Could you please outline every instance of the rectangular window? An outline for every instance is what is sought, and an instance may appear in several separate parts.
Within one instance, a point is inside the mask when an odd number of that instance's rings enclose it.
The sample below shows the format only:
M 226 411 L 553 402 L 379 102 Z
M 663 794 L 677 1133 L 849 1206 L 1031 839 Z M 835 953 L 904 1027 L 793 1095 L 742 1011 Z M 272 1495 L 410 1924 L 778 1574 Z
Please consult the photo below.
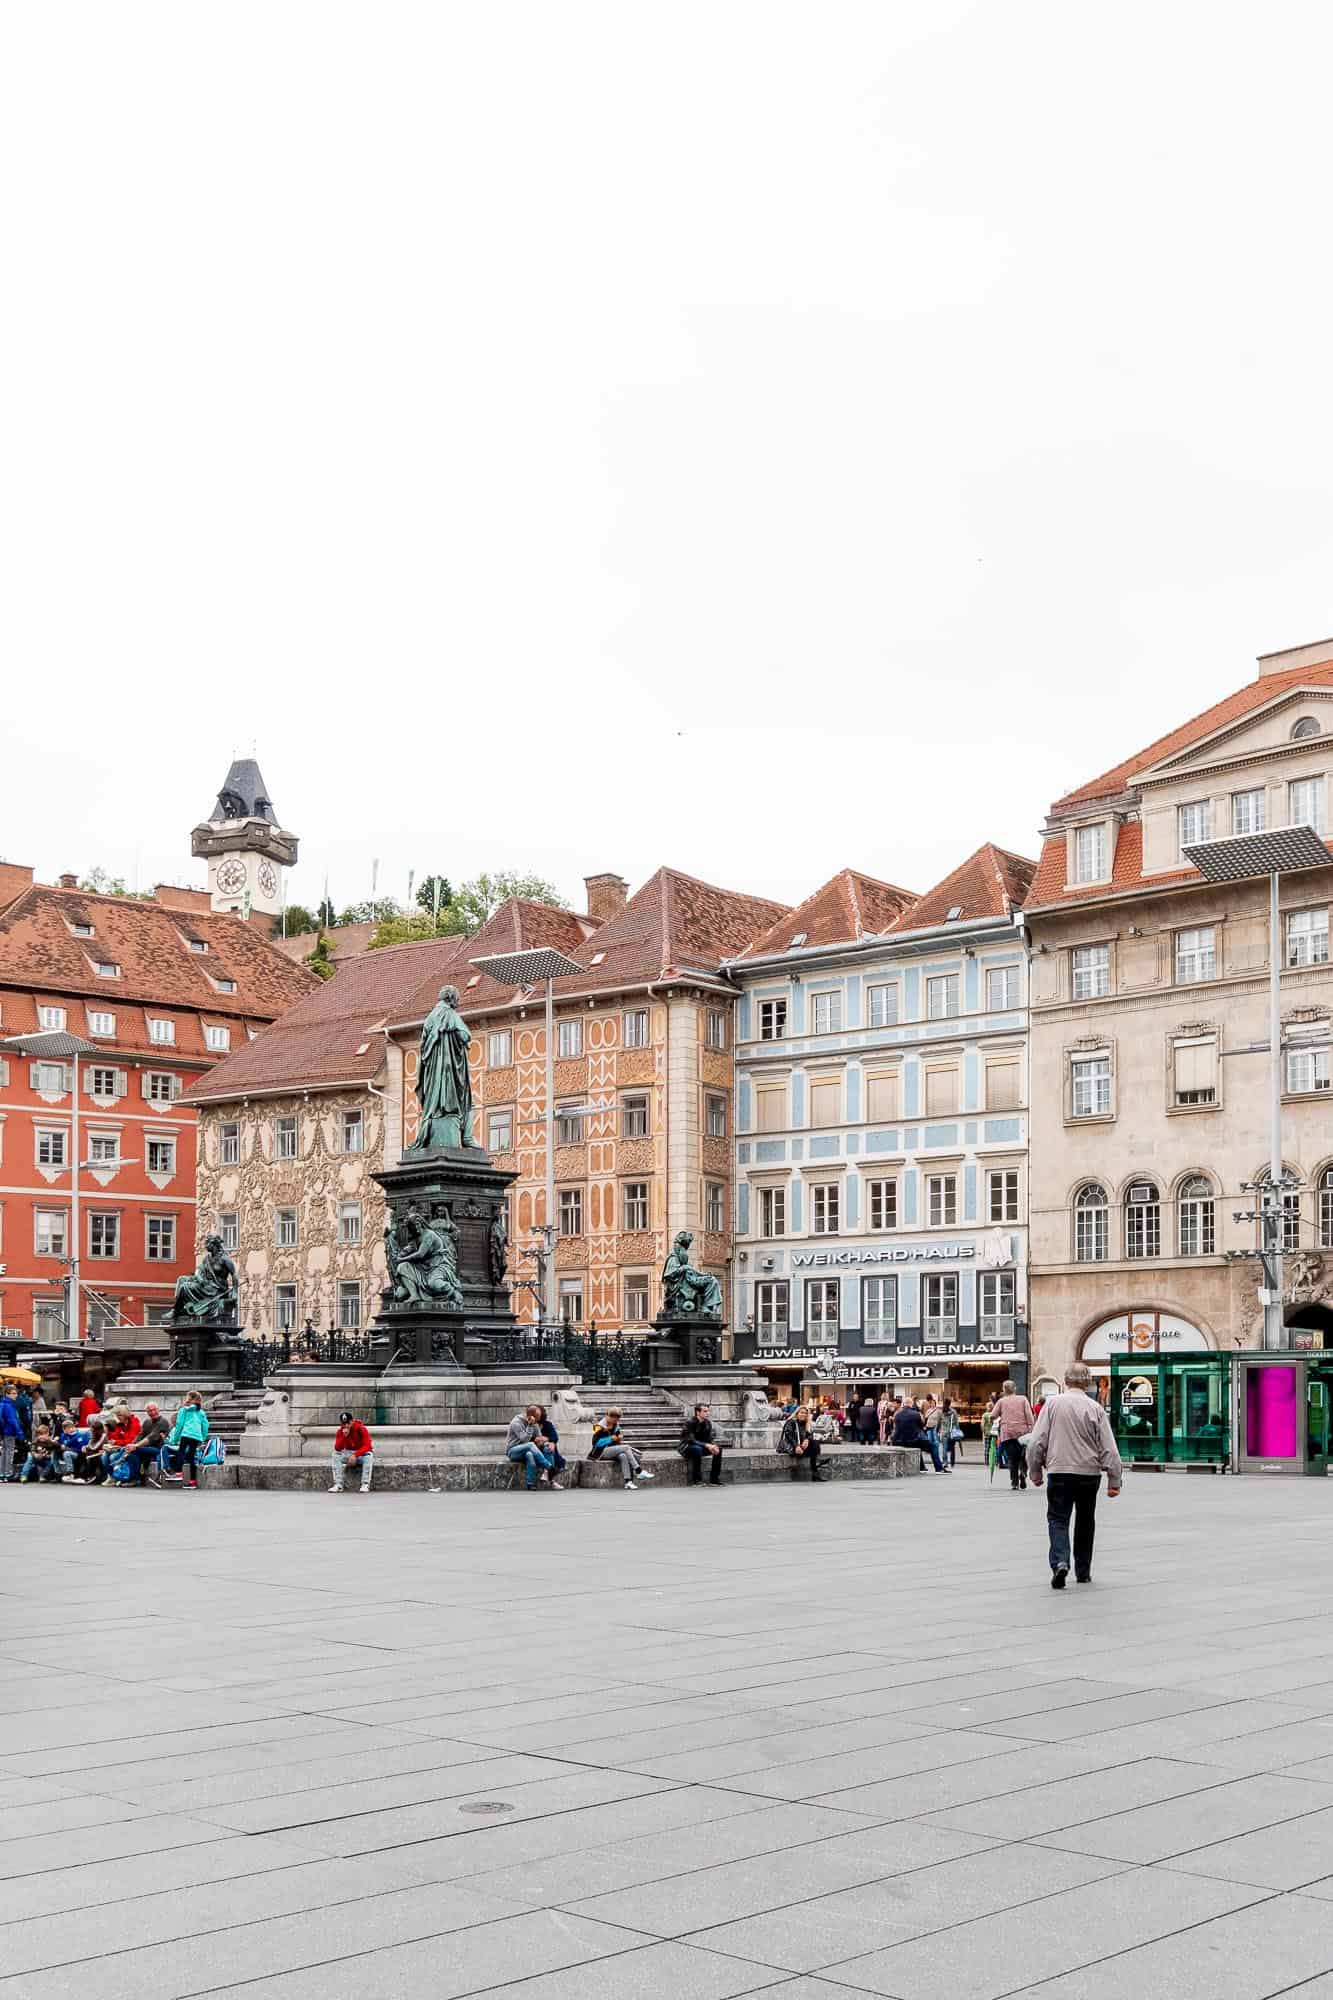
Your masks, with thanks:
M 221 1238 L 223 1248 L 229 1253 L 235 1252 L 239 1247 L 239 1214 L 235 1211 L 225 1211 L 218 1214 L 218 1232 Z
M 718 1050 L 725 1049 L 727 1045 L 727 1017 L 723 1009 L 706 1009 L 705 1036 L 707 1047 Z
M 71 1074 L 62 1063 L 38 1062 L 33 1065 L 32 1078 L 32 1087 L 39 1094 L 55 1096 L 67 1094 L 71 1087 Z
M 1178 834 L 1178 847 L 1182 857 L 1186 848 L 1208 840 L 1210 836 L 1211 820 L 1211 802 L 1204 800 L 1180 805 L 1177 810 Z
M 1012 1339 L 1016 1294 L 1015 1273 L 1011 1271 L 980 1273 L 978 1283 L 979 1331 L 981 1340 Z
M 275 1246 L 280 1249 L 289 1249 L 298 1247 L 298 1211 L 294 1208 L 281 1208 L 275 1211 Z
M 1021 1102 L 1021 1063 L 1016 1055 L 1012 1060 L 987 1062 L 985 1073 L 985 1096 L 986 1108 L 993 1111 L 1017 1108 Z
M 496 1069 L 510 1066 L 512 1062 L 512 1030 L 496 1030 L 488 1032 L 487 1041 L 487 1064 L 489 1068 Z
M 813 1234 L 837 1234 L 840 1224 L 840 1187 L 837 1182 L 812 1184 L 809 1191 L 810 1200 L 811 1230 Z
M 1299 967 L 1327 963 L 1329 956 L 1329 925 L 1328 908 L 1289 912 L 1286 919 L 1287 967 Z
M 1101 944 L 1075 948 L 1072 953 L 1072 993 L 1075 1000 L 1102 997 L 1109 993 L 1109 946 Z
M 120 1140 L 117 1134 L 99 1134 L 91 1135 L 89 1156 L 92 1163 L 99 1165 L 114 1166 L 119 1164 L 120 1154 Z
M 898 1024 L 900 1016 L 898 983 L 869 985 L 866 992 L 867 1010 L 867 1026 L 875 1028 Z
M 1288 825 L 1309 824 L 1320 836 L 1326 831 L 1326 791 L 1324 777 L 1290 781 L 1288 787 Z
M 50 1032 L 62 1032 L 66 1029 L 67 1011 L 64 1007 L 45 1005 L 38 1008 L 39 1030 Z
M 114 979 L 121 977 L 121 968 L 118 963 L 106 961 L 94 961 L 94 969 L 98 977 Z
M 583 1282 L 581 1278 L 562 1278 L 559 1282 L 559 1312 L 562 1322 L 567 1325 L 574 1325 L 582 1322 L 584 1309 L 583 1294 Z
M 642 1138 L 648 1135 L 649 1104 L 647 1095 L 625 1096 L 621 1101 L 621 1137 L 626 1138 Z
M 926 982 L 927 992 L 927 1015 L 929 1019 L 937 1019 L 955 1017 L 960 1013 L 960 979 L 957 973 L 929 977 Z
M 179 1080 L 173 1073 L 167 1072 L 150 1071 L 145 1073 L 144 1091 L 148 1101 L 156 1103 L 170 1103 L 176 1101 L 180 1094 Z
M 345 1154 L 361 1154 L 364 1149 L 364 1122 L 362 1109 L 345 1109 L 342 1115 L 342 1149 Z
M 896 1178 L 878 1178 L 867 1182 L 868 1225 L 872 1231 L 884 1231 L 896 1229 L 898 1222 L 897 1183 Z
M 785 1088 L 780 1088 L 775 1092 L 758 1091 L 757 1096 L 760 1108 L 760 1129 L 781 1129 L 785 1123 Z M 724 1096 L 709 1095 L 706 1100 L 706 1137 L 725 1138 L 727 1134 L 727 1102 Z M 779 1116 L 774 1126 L 766 1126 L 763 1122 L 765 1096 L 775 1096 L 779 1103 Z
M 207 1023 L 205 1030 L 207 1048 L 213 1052 L 225 1052 L 230 1049 L 231 1035 L 229 1027 Z
M 776 1238 L 786 1235 L 787 1219 L 787 1189 L 783 1186 L 765 1186 L 758 1189 L 759 1207 L 759 1235 L 764 1238 Z
M 234 1166 L 240 1163 L 240 1132 L 239 1123 L 230 1121 L 219 1125 L 219 1164 L 223 1166 Z
M 1179 931 L 1175 939 L 1175 983 L 1179 985 L 1196 983 L 1212 979 L 1216 972 L 1215 931 L 1211 925 Z
M 1213 1037 L 1177 1040 L 1173 1045 L 1173 1102 L 1180 1107 L 1208 1106 L 1217 1103 L 1217 1043 Z
M 650 1289 L 648 1276 L 644 1274 L 627 1275 L 624 1281 L 624 1317 L 629 1324 L 645 1324 L 649 1318 Z
M 789 1334 L 789 1284 L 787 1280 L 775 1281 L 761 1281 L 755 1285 L 755 1327 L 758 1346 L 763 1347 L 787 1346 Z
M 1072 1095 L 1072 1117 L 1109 1116 L 1111 1109 L 1111 1065 L 1109 1055 L 1071 1059 Z
M 1075 1257 L 1078 1262 L 1106 1261 L 1108 1255 L 1108 1209 L 1103 1191 L 1099 1187 L 1093 1186 L 1082 1191 L 1075 1206 Z
M 117 1090 L 117 1072 L 113 1067 L 93 1066 L 89 1072 L 89 1094 L 96 1099 L 107 1101 L 112 1100 L 119 1094 Z
M 156 1138 L 150 1137 L 147 1142 L 146 1156 L 148 1173 L 163 1176 L 175 1175 L 176 1167 L 176 1140 L 172 1138 Z
M 64 1210 L 37 1209 L 34 1214 L 34 1247 L 36 1255 L 64 1258 L 67 1253 L 67 1216 Z
M 159 1262 L 173 1262 L 176 1256 L 176 1218 L 172 1216 L 149 1216 L 146 1220 L 146 1253 L 149 1260 Z
M 785 997 L 760 1001 L 759 1005 L 760 1039 L 766 1041 L 783 1039 L 787 1033 L 788 1004 Z
M 1019 968 L 1015 967 L 994 967 L 987 970 L 986 979 L 987 1008 L 991 1011 L 1005 1011 L 1017 1008 L 1019 1004 Z
M 36 1159 L 39 1166 L 63 1169 L 68 1165 L 68 1134 L 64 1128 L 38 1128 L 36 1132 Z
M 487 1113 L 487 1150 L 493 1154 L 512 1152 L 514 1142 L 513 1109 L 504 1109 Z
M 927 1069 L 925 1079 L 925 1108 L 927 1117 L 949 1116 L 958 1113 L 958 1073 L 956 1067 Z
M 1264 788 L 1254 788 L 1231 794 L 1231 831 L 1233 835 L 1241 835 L 1264 830 L 1266 823 L 1266 792 Z
M 37 1343 L 61 1343 L 65 1340 L 67 1325 L 64 1302 L 61 1298 L 38 1298 L 33 1300 L 33 1330 Z
M 900 1100 L 899 1075 L 897 1071 L 866 1075 L 866 1119 L 873 1124 L 892 1124 L 898 1122 Z
M 360 1201 L 342 1201 L 339 1210 L 339 1243 L 346 1246 L 356 1246 L 362 1242 L 362 1207 Z
M 647 1047 L 649 1039 L 649 1018 L 647 1009 L 632 1009 L 625 1012 L 623 1018 L 624 1047 L 637 1049 Z
M 957 1189 L 958 1185 L 956 1173 L 928 1175 L 926 1179 L 927 1195 L 927 1220 L 930 1227 L 955 1226 L 958 1218 Z
M 1016 1168 L 990 1171 L 987 1177 L 988 1205 L 988 1220 L 992 1223 L 1017 1223 L 1019 1219 L 1019 1172 Z
M 1300 1192 L 1295 1190 L 1283 1192 L 1282 1199 L 1283 1217 L 1282 1221 L 1283 1251 L 1285 1255 L 1297 1252 L 1300 1247 Z
M 234 993 L 237 989 L 235 980 L 224 977 L 217 977 L 213 982 L 217 991 L 226 994 Z
M 627 1181 L 623 1188 L 623 1227 L 626 1232 L 645 1232 L 649 1226 L 649 1187 L 646 1181 Z
M 1316 1049 L 1304 1050 L 1294 1049 L 1287 1052 L 1286 1063 L 1287 1069 L 1286 1086 L 1288 1093 L 1299 1094 L 1328 1091 L 1330 1086 L 1330 1053 L 1328 1049 Z
M 705 1206 L 705 1227 L 708 1232 L 717 1234 L 724 1233 L 726 1225 L 725 1194 L 725 1185 L 721 1183 L 708 1183 L 706 1187 Z
M 152 1043 L 160 1045 L 174 1045 L 176 1037 L 174 1020 L 149 1016 L 148 1021 L 149 1038 Z
M 89 1255 L 91 1259 L 109 1260 L 118 1258 L 120 1245 L 120 1217 L 118 1213 L 94 1212 L 89 1215 Z
M 341 1330 L 350 1332 L 359 1330 L 362 1322 L 362 1287 L 358 1281 L 338 1281 L 338 1325 Z
M 839 990 L 812 993 L 812 1033 L 825 1034 L 840 1030 L 842 1022 L 842 996 Z
M 90 1010 L 87 1015 L 89 1036 L 104 1038 L 114 1037 L 116 1029 L 115 1014 L 110 1012 Z
M 812 1347 L 836 1347 L 838 1342 L 840 1316 L 839 1307 L 840 1286 L 838 1279 L 812 1279 L 806 1281 L 806 1316 L 807 1344 Z
M 566 1188 L 559 1191 L 559 1227 L 561 1236 L 576 1237 L 583 1235 L 583 1191 L 578 1188 Z
M 581 1057 L 583 1050 L 583 1022 L 581 1017 L 561 1019 L 557 1025 L 557 1053 L 560 1058 L 569 1059 Z
M 862 1334 L 865 1345 L 891 1345 L 897 1341 L 897 1276 L 873 1276 L 862 1279 Z
M 1160 1204 L 1156 1187 L 1151 1183 L 1131 1185 L 1125 1208 L 1125 1255 L 1131 1259 L 1149 1259 L 1159 1257 L 1161 1248 Z
M 1107 874 L 1107 827 L 1103 824 L 1079 828 L 1075 834 L 1075 881 L 1080 884 L 1099 882 L 1105 879 Z
M 585 1136 L 584 1115 L 580 1109 L 566 1107 L 557 1107 L 556 1120 L 556 1145 L 561 1146 L 582 1144 Z
M 281 1283 L 274 1286 L 274 1328 L 277 1333 L 288 1333 L 296 1331 L 298 1323 L 298 1287 L 291 1283 Z
M 274 1138 L 274 1158 L 280 1161 L 296 1160 L 298 1153 L 298 1139 L 297 1120 L 295 1116 L 284 1116 L 275 1119 Z
M 958 1279 L 956 1274 L 932 1274 L 924 1278 L 922 1285 L 923 1334 L 925 1341 L 951 1341 L 957 1338 L 958 1310 Z
M 809 1126 L 814 1127 L 829 1127 L 839 1124 L 841 1117 L 841 1079 L 837 1076 L 825 1077 L 811 1077 L 809 1085 Z
M 1181 1196 L 1178 1207 L 1179 1233 L 1179 1254 L 1183 1257 L 1207 1256 L 1215 1254 L 1215 1204 L 1211 1196 Z

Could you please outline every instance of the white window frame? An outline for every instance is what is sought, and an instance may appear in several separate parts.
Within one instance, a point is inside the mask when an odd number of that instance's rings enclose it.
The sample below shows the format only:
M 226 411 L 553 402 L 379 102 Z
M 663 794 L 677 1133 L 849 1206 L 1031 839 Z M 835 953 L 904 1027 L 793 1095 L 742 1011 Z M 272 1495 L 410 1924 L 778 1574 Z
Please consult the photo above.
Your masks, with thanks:
M 987 1219 L 992 1224 L 1019 1223 L 1021 1210 L 1021 1176 L 1018 1168 L 996 1168 L 987 1171 Z
M 1267 817 L 1267 790 L 1263 786 L 1241 790 L 1231 794 L 1230 807 L 1230 823 L 1232 836 L 1265 830 Z
M 1286 948 L 1285 963 L 1289 969 L 1328 963 L 1329 957 L 1329 912 L 1326 906 L 1288 911 L 1286 915 Z
M 1074 1206 L 1074 1262 L 1079 1263 L 1096 1263 L 1108 1261 L 1110 1204 L 1103 1183 L 1086 1182 L 1076 1191 Z M 1082 1196 L 1095 1188 L 1101 1199 L 1096 1201 L 1083 1201 Z
M 1211 799 L 1201 799 L 1180 804 L 1177 808 L 1177 835 L 1178 851 L 1182 858 L 1187 847 L 1206 841 L 1211 838 Z
M 866 1004 L 867 1026 L 871 1029 L 898 1025 L 901 1017 L 901 990 L 899 981 L 887 981 L 868 985 L 866 991 Z
M 365 1133 L 364 1111 L 359 1107 L 345 1107 L 342 1113 L 341 1126 L 342 1152 L 346 1155 L 360 1155 L 364 1153 Z M 349 1138 L 355 1132 L 355 1143 L 349 1145 Z
M 223 1249 L 229 1253 L 238 1250 L 240 1237 L 239 1212 L 234 1210 L 218 1212 L 218 1233 L 221 1238 Z
M 810 1235 L 836 1235 L 840 1233 L 841 1204 L 841 1187 L 838 1181 L 812 1182 L 807 1189 L 810 1212 Z
M 176 1215 L 150 1215 L 145 1216 L 145 1256 L 147 1261 L 157 1263 L 171 1263 L 176 1261 L 178 1235 Z M 160 1249 L 155 1255 L 152 1247 L 155 1241 L 160 1245 L 165 1240 L 171 1247 L 166 1255 Z
M 926 1194 L 927 1228 L 958 1227 L 958 1176 L 955 1171 L 926 1174 Z
M 1107 827 L 1104 821 L 1093 825 L 1080 827 L 1074 830 L 1073 879 L 1077 885 L 1102 882 L 1108 878 L 1108 848 Z
M 39 1032 L 64 1032 L 67 1024 L 67 1010 L 63 1007 L 48 1005 L 39 1005 L 37 1010 Z
M 711 1093 L 706 1097 L 705 1112 L 706 1137 L 725 1138 L 727 1134 L 727 1099 L 723 1094 Z
M 558 1282 L 558 1311 L 561 1322 L 566 1325 L 578 1324 L 584 1318 L 584 1279 L 580 1277 L 561 1277 Z
M 1216 926 L 1202 925 L 1176 931 L 1174 939 L 1174 982 L 1177 986 L 1204 983 L 1217 977 Z
M 205 1035 L 206 1046 L 209 1051 L 217 1053 L 227 1053 L 231 1046 L 231 1032 L 229 1027 L 216 1024 L 206 1024 Z
M 360 1200 L 342 1200 L 339 1205 L 338 1226 L 338 1239 L 340 1246 L 349 1247 L 359 1246 L 363 1240 L 363 1209 Z
M 145 1072 L 145 1098 L 152 1103 L 171 1103 L 177 1101 L 180 1095 L 179 1079 L 173 1072 L 150 1070 Z
M 724 1050 L 728 1047 L 727 1034 L 727 1016 L 725 1010 L 717 1008 L 707 1008 L 705 1012 L 705 1044 L 709 1049 Z
M 790 1331 L 790 1279 L 759 1280 L 755 1286 L 754 1322 L 757 1346 L 761 1349 L 780 1348 L 789 1345 Z
M 220 1166 L 236 1166 L 240 1164 L 241 1152 L 241 1130 L 239 1121 L 224 1121 L 219 1126 L 219 1136 L 218 1153 Z
M 961 1013 L 962 986 L 961 976 L 957 971 L 927 976 L 926 983 L 927 1020 L 957 1019 Z
M 863 1276 L 861 1282 L 861 1301 L 862 1339 L 865 1346 L 892 1346 L 897 1344 L 898 1330 L 898 1274 L 869 1274 Z
M 1182 1183 L 1177 1196 L 1177 1254 L 1182 1257 L 1200 1257 L 1216 1254 L 1216 1198 L 1211 1184 L 1201 1176 L 1194 1176 Z
M 116 1031 L 116 1017 L 114 1013 L 104 1010 L 87 1009 L 88 1032 L 91 1038 L 114 1039 Z
M 959 1281 L 957 1272 L 927 1273 L 922 1280 L 922 1318 L 923 1334 L 927 1340 L 942 1337 L 947 1329 L 942 1323 L 952 1322 L 955 1335 L 957 1330 L 959 1297 Z
M 173 1135 L 157 1135 L 149 1133 L 145 1143 L 146 1168 L 149 1173 L 164 1176 L 175 1176 L 177 1163 L 177 1138 Z M 153 1162 L 155 1149 L 160 1149 L 165 1158 L 166 1164 L 154 1166 Z
M 650 1100 L 647 1091 L 637 1091 L 625 1094 L 620 1101 L 620 1135 L 622 1139 L 642 1139 L 650 1136 Z
M 1112 1114 L 1112 1081 L 1110 1052 L 1074 1056 L 1070 1058 L 1071 1083 L 1070 1112 L 1071 1119 L 1107 1118 Z M 1084 1100 L 1083 1108 L 1079 1108 L 1081 1095 Z
M 633 1325 L 648 1323 L 651 1311 L 651 1281 L 648 1273 L 631 1273 L 625 1275 L 623 1281 L 623 1311 L 626 1322 Z
M 91 1163 L 103 1167 L 118 1167 L 121 1163 L 119 1133 L 106 1133 L 94 1132 L 89 1135 L 89 1159 Z
M 586 1138 L 586 1113 L 580 1109 L 557 1105 L 555 1121 L 555 1145 L 559 1147 L 585 1144 Z
M 351 1332 L 359 1331 L 362 1323 L 363 1304 L 362 1299 L 362 1286 L 360 1280 L 347 1280 L 339 1279 L 338 1284 L 337 1305 L 338 1319 L 337 1323 L 340 1331 Z
M 581 1238 L 584 1233 L 584 1203 L 582 1187 L 560 1188 L 557 1194 L 557 1207 L 559 1234 L 561 1238 Z
M 69 1210 L 38 1206 L 33 1210 L 34 1255 L 67 1259 L 69 1238 Z
M 706 1182 L 705 1187 L 705 1230 L 712 1234 L 726 1234 L 726 1185 L 721 1182 Z
M 758 1198 L 758 1234 L 761 1239 L 773 1240 L 787 1235 L 788 1191 L 785 1184 L 759 1186 L 756 1190 Z
M 34 1132 L 34 1150 L 35 1164 L 53 1170 L 66 1170 L 69 1165 L 70 1135 L 67 1126 L 36 1126 Z M 43 1157 L 44 1148 L 49 1155 L 58 1153 L 59 1157 Z
M 621 1193 L 622 1230 L 626 1233 L 642 1234 L 649 1229 L 651 1220 L 651 1184 L 647 1179 L 623 1182 Z
M 840 1334 L 840 1280 L 835 1278 L 809 1278 L 805 1282 L 806 1334 L 807 1346 L 837 1348 Z
M 1321 1249 L 1333 1248 L 1333 1167 L 1327 1167 L 1321 1174 L 1318 1186 L 1318 1242 Z
M 118 1261 L 121 1253 L 121 1216 L 119 1211 L 107 1211 L 91 1209 L 88 1218 L 88 1256 L 91 1261 L 101 1262 Z M 102 1248 L 95 1247 L 100 1236 Z
M 159 1046 L 174 1046 L 176 1040 L 175 1021 L 168 1018 L 148 1016 L 147 1023 L 150 1043 Z
M 1288 1049 L 1286 1053 L 1285 1076 L 1285 1093 L 1291 1095 L 1317 1095 L 1330 1091 L 1330 1050 L 1326 1048 Z
M 1161 1191 L 1155 1181 L 1146 1181 L 1142 1184 L 1153 1188 L 1152 1199 L 1133 1201 L 1127 1193 L 1124 1205 L 1124 1249 L 1126 1260 L 1139 1261 L 1153 1261 L 1161 1257 Z M 1139 1183 L 1131 1183 L 1131 1190 Z
M 890 1233 L 899 1227 L 898 1182 L 896 1176 L 876 1176 L 867 1180 L 865 1185 L 866 1201 L 866 1227 L 873 1233 Z
M 816 991 L 811 994 L 811 1032 L 817 1036 L 842 1032 L 842 992 L 839 988 Z
M 647 1008 L 625 1009 L 623 1016 L 623 1046 L 627 1049 L 641 1049 L 649 1046 L 649 1016 Z
M 1008 1012 L 1017 1009 L 1021 1005 L 1019 967 L 1015 966 L 987 967 L 986 972 L 986 1007 L 988 1012 Z M 1000 997 L 996 997 L 994 987 L 996 981 L 1000 982 Z
M 511 1029 L 489 1030 L 487 1037 L 487 1066 L 490 1070 L 510 1067 L 513 1062 Z
M 489 1110 L 487 1114 L 487 1150 L 493 1153 L 508 1153 L 514 1151 L 514 1110 L 507 1108 Z
M 277 1249 L 296 1249 L 300 1247 L 300 1235 L 299 1210 L 295 1207 L 280 1207 L 274 1210 L 274 1244 Z
M 583 1021 L 581 1016 L 567 1016 L 557 1021 L 557 1057 L 565 1061 L 581 1058 L 584 1050 Z
M 786 996 L 763 998 L 758 1002 L 760 1033 L 759 1038 L 762 1042 L 786 1039 L 788 1016 L 788 1002 Z
M 1220 1067 L 1217 1037 L 1211 1034 L 1202 1036 L 1181 1036 L 1172 1039 L 1172 1105 L 1174 1109 L 1191 1110 L 1216 1106 L 1220 1101 Z M 1213 1050 L 1213 1070 L 1214 1080 L 1210 1095 L 1205 1096 L 1202 1091 L 1183 1091 L 1179 1082 L 1178 1050 L 1206 1046 Z
M 274 1161 L 285 1162 L 298 1160 L 300 1143 L 299 1120 L 295 1114 L 275 1115 L 273 1130 Z M 290 1139 L 290 1150 L 287 1143 Z
M 299 1329 L 299 1286 L 294 1282 L 284 1281 L 275 1284 L 273 1290 L 273 1320 L 275 1333 L 293 1333 Z
M 1289 825 L 1310 824 L 1322 836 L 1326 830 L 1326 805 L 1327 793 L 1326 780 L 1322 774 L 1306 778 L 1289 780 L 1287 795 Z

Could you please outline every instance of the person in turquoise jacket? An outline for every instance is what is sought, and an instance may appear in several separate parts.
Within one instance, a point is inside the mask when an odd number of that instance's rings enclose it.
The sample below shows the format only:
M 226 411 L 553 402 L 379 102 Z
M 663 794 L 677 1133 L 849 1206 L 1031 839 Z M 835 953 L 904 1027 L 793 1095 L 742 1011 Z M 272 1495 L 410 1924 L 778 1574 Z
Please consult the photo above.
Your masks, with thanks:
M 172 1455 L 172 1469 L 184 1484 L 197 1491 L 198 1486 L 198 1455 L 209 1435 L 209 1421 L 198 1392 L 190 1391 L 178 1410 L 167 1443 L 167 1449 Z

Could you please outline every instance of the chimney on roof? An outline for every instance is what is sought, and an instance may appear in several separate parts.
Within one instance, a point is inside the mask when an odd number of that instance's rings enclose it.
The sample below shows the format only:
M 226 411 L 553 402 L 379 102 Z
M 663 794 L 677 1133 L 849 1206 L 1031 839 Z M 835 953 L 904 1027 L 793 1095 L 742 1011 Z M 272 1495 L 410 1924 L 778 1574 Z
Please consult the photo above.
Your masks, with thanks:
M 34 868 L 0 861 L 0 910 L 5 907 L 25 891 L 33 886 Z
M 1333 638 L 1323 641 L 1260 656 L 1257 661 L 1259 678 L 1292 672 L 1303 668 L 1333 664 Z
M 76 873 L 64 873 L 59 876 L 57 882 L 58 887 L 65 890 L 76 890 L 78 886 L 78 878 Z
M 210 914 L 212 906 L 208 891 L 174 885 L 158 884 L 154 887 L 153 898 L 161 907 L 194 914 Z
M 628 895 L 628 883 L 613 871 L 584 878 L 588 914 L 601 923 L 613 917 L 625 906 Z

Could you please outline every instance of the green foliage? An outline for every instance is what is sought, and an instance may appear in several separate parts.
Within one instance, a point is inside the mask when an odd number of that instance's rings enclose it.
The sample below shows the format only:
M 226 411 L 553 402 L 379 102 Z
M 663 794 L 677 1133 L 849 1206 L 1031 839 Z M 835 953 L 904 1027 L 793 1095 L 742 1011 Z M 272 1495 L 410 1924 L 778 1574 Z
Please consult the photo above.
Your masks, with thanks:
M 367 949 L 420 941 L 440 936 L 458 935 L 463 927 L 455 908 L 442 905 L 438 920 L 433 920 L 429 912 L 405 913 L 382 920 Z
M 315 915 L 307 907 L 297 904 L 288 904 L 285 911 L 285 936 L 290 937 L 297 937 L 316 930 L 319 926 Z
M 401 907 L 393 897 L 385 897 L 366 901 L 348 906 L 337 921 L 344 926 L 371 922 L 384 923 L 402 914 Z
M 335 963 L 329 954 L 327 938 L 321 928 L 313 951 L 307 956 L 305 963 L 320 979 L 325 980 L 333 977 L 336 970 Z
M 77 886 L 84 892 L 137 900 L 152 900 L 152 892 L 130 891 L 122 877 L 112 875 L 99 865 L 92 868 Z
M 458 889 L 451 907 L 461 918 L 457 928 L 466 934 L 472 934 L 479 930 L 503 903 L 513 897 L 519 897 L 556 907 L 562 907 L 562 899 L 554 886 L 539 876 L 512 871 L 498 871 L 494 874 L 483 873 Z
M 438 906 L 441 913 L 453 902 L 453 889 L 447 877 L 432 874 L 426 876 L 417 889 L 415 899 L 421 911 L 432 912 L 436 906 L 436 892 L 438 884 Z
M 331 900 L 326 896 L 317 907 L 316 916 L 316 923 L 322 929 L 337 928 L 338 918 Z

